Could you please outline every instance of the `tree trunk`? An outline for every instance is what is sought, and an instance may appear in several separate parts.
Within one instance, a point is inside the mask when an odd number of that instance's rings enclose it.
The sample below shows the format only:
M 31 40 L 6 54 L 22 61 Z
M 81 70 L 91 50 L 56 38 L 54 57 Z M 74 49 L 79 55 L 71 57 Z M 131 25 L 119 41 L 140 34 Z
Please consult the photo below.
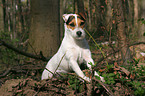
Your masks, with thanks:
M 19 13 L 19 16 L 21 24 L 21 31 L 24 32 L 25 32 L 24 27 L 24 18 L 22 12 L 21 0 L 18 0 L 18 7 L 19 11 L 18 9 Z
M 145 0 L 139 0 L 137 1 L 141 3 L 139 4 L 140 8 L 140 18 L 144 18 L 145 21 Z M 139 41 L 145 41 L 145 35 L 144 37 L 145 31 L 145 24 L 142 24 L 142 21 L 139 26 L 140 26 L 139 35 Z
M 114 13 L 116 16 L 115 15 L 117 27 L 117 37 L 118 45 L 121 50 L 121 55 L 123 62 L 123 64 L 127 65 L 125 64 L 127 64 L 127 60 L 131 59 L 130 58 L 130 52 L 127 42 L 126 32 L 125 25 L 125 19 L 123 7 L 123 2 L 125 1 L 119 0 L 113 0 L 114 12 L 116 13 Z
M 105 20 L 106 18 L 106 29 L 109 34 L 109 42 L 112 42 L 112 31 L 111 33 L 112 27 L 112 21 L 111 23 L 112 19 L 112 0 L 109 0 L 106 5 L 107 9 L 106 7 L 107 10 Z
M 7 12 L 6 13 L 7 9 L 6 1 L 4 0 L 2 0 L 3 8 L 3 17 L 4 21 L 3 19 L 4 25 L 4 31 L 7 32 L 8 30 L 8 14 L 6 14 Z
M 77 0 L 77 3 L 78 13 L 82 12 L 80 13 L 85 13 L 84 8 L 84 1 L 82 0 Z
M 90 33 L 92 30 L 92 21 L 91 23 L 92 14 L 91 16 L 92 13 L 91 0 L 88 0 L 88 26 L 89 24 L 88 28 Z
M 48 57 L 54 55 L 58 49 L 60 42 L 60 22 L 59 3 L 60 5 L 59 0 L 31 0 L 31 25 L 29 37 L 29 42 L 31 46 L 28 47 L 28 51 L 31 52 L 36 52 L 34 53 L 39 54 L 41 50 L 43 54 L 43 55 Z
M 3 24 L 4 26 L 3 19 L 3 9 L 1 5 L 0 7 L 0 30 L 1 32 L 4 28 L 4 27 Z M 0 3 L 1 4 L 2 4 L 1 0 Z

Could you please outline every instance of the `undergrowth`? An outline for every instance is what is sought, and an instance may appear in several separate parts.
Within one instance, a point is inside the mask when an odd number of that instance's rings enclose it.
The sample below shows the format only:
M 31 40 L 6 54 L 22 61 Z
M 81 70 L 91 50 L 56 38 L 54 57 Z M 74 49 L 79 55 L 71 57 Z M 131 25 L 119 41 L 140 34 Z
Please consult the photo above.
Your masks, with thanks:
M 145 78 L 144 80 L 145 72 L 145 66 L 142 66 L 138 67 L 138 65 L 130 66 L 127 70 L 126 66 L 121 66 L 121 67 L 117 65 L 111 64 L 107 66 L 106 65 L 105 72 L 97 72 L 102 76 L 103 76 L 105 80 L 104 85 L 105 83 L 105 86 L 109 87 L 114 94 L 115 95 L 126 95 L 133 96 L 131 95 L 140 96 L 144 96 L 145 92 Z M 76 91 L 75 92 L 79 93 L 83 92 L 88 89 L 87 88 L 85 84 L 77 78 L 74 76 L 71 75 L 67 77 L 70 79 L 68 81 L 69 87 Z M 106 90 L 101 84 L 97 82 L 93 79 L 93 85 L 92 83 L 93 89 L 93 95 L 99 95 L 97 94 L 107 95 L 107 91 Z M 94 77 L 99 80 L 100 78 L 97 76 Z M 128 71 L 129 73 L 129 74 L 127 73 Z M 132 63 L 131 65 L 133 65 Z

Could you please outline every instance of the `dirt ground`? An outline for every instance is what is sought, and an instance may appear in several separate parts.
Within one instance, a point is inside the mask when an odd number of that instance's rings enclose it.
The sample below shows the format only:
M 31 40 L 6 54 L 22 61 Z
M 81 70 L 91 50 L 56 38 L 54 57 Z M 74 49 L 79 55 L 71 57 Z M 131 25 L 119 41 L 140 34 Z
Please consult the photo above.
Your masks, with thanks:
M 60 95 L 58 96 L 66 95 L 71 96 L 71 93 L 72 95 L 74 91 L 72 91 L 70 87 L 69 89 L 66 84 L 65 83 L 65 82 L 58 80 L 52 80 L 44 81 L 46 80 L 40 81 L 36 81 L 32 79 L 28 78 L 26 79 L 14 79 L 8 80 L 1 86 L 0 90 L 1 96 L 53 96 Z

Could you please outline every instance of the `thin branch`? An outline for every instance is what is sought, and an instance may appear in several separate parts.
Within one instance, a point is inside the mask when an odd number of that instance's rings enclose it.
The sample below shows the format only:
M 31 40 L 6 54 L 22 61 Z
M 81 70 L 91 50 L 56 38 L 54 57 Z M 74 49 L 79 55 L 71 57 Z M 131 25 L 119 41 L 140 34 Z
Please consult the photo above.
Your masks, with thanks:
M 63 59 L 66 54 L 66 51 L 65 53 L 62 57 L 57 67 L 54 72 L 54 74 L 55 74 L 61 63 Z
M 111 96 L 115 96 L 109 87 L 107 86 L 102 82 L 94 77 L 93 79 L 103 86 L 103 87 L 110 95 Z M 119 95 L 118 94 L 118 96 L 119 96 Z
M 110 54 L 105 56 L 105 58 L 103 57 L 98 60 L 97 63 L 98 64 L 104 60 L 105 59 L 106 59 L 112 55 L 117 53 L 118 52 L 122 50 L 120 49 L 124 47 L 122 47 L 116 50 L 113 51 L 115 52 L 110 53 Z M 128 47 L 135 46 L 136 45 L 145 44 L 145 42 L 134 42 L 136 43 L 129 44 Z
M 145 42 L 137 42 L 130 44 L 129 47 L 136 45 L 145 44 Z
M 49 61 L 49 58 L 44 57 L 42 54 L 42 53 L 41 51 L 39 55 L 35 55 L 30 53 L 28 53 L 17 48 L 12 45 L 11 45 L 0 39 L 0 45 L 2 45 L 8 48 L 9 49 L 10 49 L 18 53 L 27 57 L 28 57 L 39 60 L 45 61 Z

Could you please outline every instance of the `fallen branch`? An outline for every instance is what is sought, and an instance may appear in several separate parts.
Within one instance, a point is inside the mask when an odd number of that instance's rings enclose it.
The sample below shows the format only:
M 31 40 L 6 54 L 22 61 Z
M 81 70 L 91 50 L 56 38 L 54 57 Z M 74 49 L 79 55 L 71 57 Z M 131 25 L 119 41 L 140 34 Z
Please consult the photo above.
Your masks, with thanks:
M 27 57 L 28 57 L 39 60 L 45 61 L 49 61 L 49 58 L 44 57 L 41 51 L 39 55 L 36 55 L 29 53 L 26 52 L 18 49 L 19 48 L 16 48 L 12 45 L 11 45 L 0 39 L 0 45 L 2 45 L 8 48 L 9 49 L 10 49 L 18 53 Z

